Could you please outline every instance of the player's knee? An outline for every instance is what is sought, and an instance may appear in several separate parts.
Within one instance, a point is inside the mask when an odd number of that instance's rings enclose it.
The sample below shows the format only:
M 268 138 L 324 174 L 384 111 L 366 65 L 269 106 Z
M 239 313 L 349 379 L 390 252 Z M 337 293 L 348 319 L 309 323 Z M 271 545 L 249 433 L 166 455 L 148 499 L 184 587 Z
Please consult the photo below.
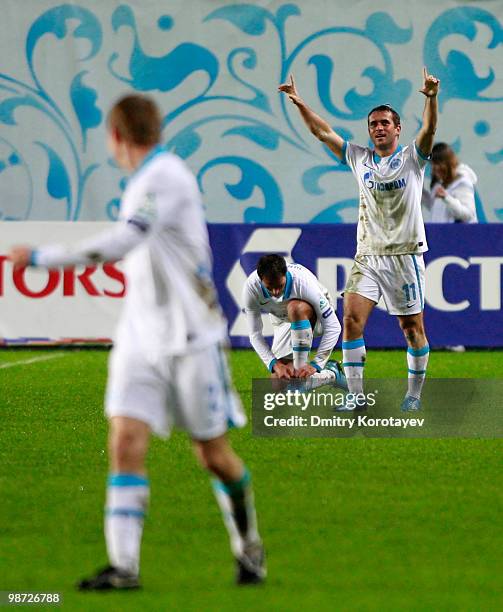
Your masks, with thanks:
M 414 344 L 423 338 L 425 334 L 423 325 L 419 322 L 415 321 L 402 321 L 401 326 L 403 332 L 405 337 L 408 342 Z
M 363 322 L 359 316 L 352 312 L 345 312 L 343 318 L 343 323 L 345 334 L 350 336 L 352 338 L 356 338 L 362 335 L 363 331 Z
M 314 311 L 311 305 L 306 302 L 302 300 L 290 300 L 287 305 L 287 309 L 288 317 L 290 321 L 297 321 L 306 319 L 311 320 L 315 315 Z
M 112 463 L 119 469 L 124 469 L 124 470 L 142 467 L 146 450 L 143 437 L 131 430 L 125 430 L 112 433 L 110 441 L 110 452 Z

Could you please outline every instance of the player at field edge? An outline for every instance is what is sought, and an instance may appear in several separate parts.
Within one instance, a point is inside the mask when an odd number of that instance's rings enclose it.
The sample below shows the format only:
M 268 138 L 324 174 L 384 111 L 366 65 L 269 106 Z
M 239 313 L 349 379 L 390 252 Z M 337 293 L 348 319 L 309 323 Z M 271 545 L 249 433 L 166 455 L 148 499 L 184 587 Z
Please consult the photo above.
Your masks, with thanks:
M 238 584 L 260 583 L 266 578 L 262 543 L 258 533 L 250 473 L 232 449 L 225 434 L 230 426 L 244 426 L 246 418 L 232 386 L 222 346 L 227 340 L 226 324 L 218 304 L 211 271 L 211 253 L 200 195 L 195 178 L 184 162 L 160 146 L 162 117 L 154 101 L 144 95 L 127 95 L 112 107 L 108 117 L 108 146 L 119 166 L 131 174 L 121 202 L 119 219 L 113 228 L 70 248 L 54 245 L 35 250 L 25 246 L 13 248 L 9 256 L 16 268 L 28 265 L 50 267 L 75 265 L 123 259 L 128 289 L 110 357 L 106 397 L 106 413 L 110 421 L 109 448 L 110 471 L 106 496 L 105 533 L 109 565 L 78 584 L 80 590 L 134 589 L 139 587 L 140 550 L 144 518 L 149 498 L 149 485 L 145 462 L 151 434 L 167 437 L 174 424 L 189 432 L 198 461 L 214 476 L 213 489 L 230 537 L 231 548 L 236 560 Z
M 333 384 L 347 389 L 344 375 L 340 363 L 328 360 L 339 338 L 341 328 L 331 297 L 312 272 L 298 263 L 288 263 L 280 254 L 266 254 L 259 259 L 256 270 L 249 275 L 243 287 L 242 303 L 248 326 L 250 343 L 274 378 L 282 379 L 299 378 L 306 379 L 303 387 L 313 389 L 326 384 Z M 273 327 L 273 343 L 270 349 L 263 335 L 262 313 L 268 313 Z M 308 361 L 314 335 L 322 338 L 313 361 Z
M 439 79 L 429 74 L 424 66 L 422 93 L 425 97 L 422 125 L 414 142 L 403 147 L 399 143 L 401 124 L 400 116 L 391 106 L 384 104 L 371 109 L 367 118 L 368 132 L 375 149 L 364 147 L 347 142 L 322 118 L 309 108 L 299 95 L 292 74 L 289 82 L 279 86 L 279 91 L 285 93 L 297 108 L 310 131 L 344 163 L 349 165 L 359 185 L 359 206 L 357 240 L 357 250 L 344 293 L 343 344 L 343 363 L 350 392 L 359 393 L 363 392 L 363 373 L 366 357 L 366 352 L 363 334 L 369 315 L 382 296 L 389 314 L 397 315 L 407 343 L 408 389 L 401 406 L 404 411 L 420 409 L 420 399 L 430 352 L 423 323 L 424 294 L 424 264 L 422 254 L 428 249 L 421 210 L 421 199 L 425 166 L 430 157 L 437 125 Z

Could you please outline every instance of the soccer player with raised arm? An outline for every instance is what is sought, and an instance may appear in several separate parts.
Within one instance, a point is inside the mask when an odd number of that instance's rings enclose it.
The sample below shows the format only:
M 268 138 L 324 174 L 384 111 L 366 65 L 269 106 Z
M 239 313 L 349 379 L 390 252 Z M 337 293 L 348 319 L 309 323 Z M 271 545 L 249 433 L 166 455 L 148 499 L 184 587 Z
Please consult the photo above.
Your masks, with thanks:
M 250 341 L 254 349 L 273 376 L 280 379 L 305 378 L 309 380 L 308 389 L 331 383 L 346 388 L 345 378 L 340 364 L 329 359 L 340 335 L 341 327 L 329 294 L 310 270 L 297 263 L 287 263 L 282 256 L 275 254 L 261 256 L 256 270 L 250 274 L 243 288 L 242 302 L 248 325 Z M 272 348 L 270 348 L 263 335 L 262 313 L 269 313 L 274 332 Z M 317 352 L 313 360 L 308 363 L 308 358 L 314 336 L 321 336 Z
M 357 235 L 357 251 L 344 296 L 343 362 L 350 392 L 359 393 L 363 391 L 363 372 L 366 356 L 363 334 L 369 315 L 382 296 L 389 313 L 397 316 L 407 342 L 408 390 L 401 407 L 403 411 L 418 410 L 428 361 L 429 349 L 423 322 L 424 294 L 424 269 L 423 254 L 427 249 L 421 206 L 421 198 L 425 167 L 431 153 L 437 124 L 439 80 L 423 69 L 423 87 L 419 90 L 425 97 L 423 122 L 414 142 L 402 147 L 399 143 L 401 124 L 399 114 L 386 104 L 371 109 L 368 115 L 368 132 L 374 148 L 364 147 L 347 142 L 323 119 L 307 106 L 298 93 L 292 75 L 289 82 L 278 87 L 296 105 L 309 130 L 350 167 L 358 183 L 360 193 L 359 217 Z
M 200 463 L 214 476 L 213 485 L 230 537 L 232 551 L 236 559 L 238 584 L 259 583 L 265 578 L 264 554 L 257 528 L 250 473 L 228 443 L 226 433 L 229 426 L 243 426 L 246 420 L 239 401 L 232 388 L 222 345 L 226 340 L 226 325 L 218 304 L 212 278 L 210 248 L 200 195 L 195 178 L 183 161 L 160 146 L 162 118 L 156 105 L 149 97 L 129 94 L 114 105 L 108 117 L 109 147 L 120 167 L 132 173 L 122 198 L 119 219 L 111 230 L 67 249 L 57 245 L 34 250 L 17 246 L 9 255 L 15 266 L 66 266 L 123 259 L 128 288 L 110 359 L 106 398 L 106 413 L 110 421 L 109 446 L 110 471 L 106 496 L 105 531 L 109 566 L 79 583 L 80 590 L 130 589 L 139 587 L 140 548 L 144 518 L 149 498 L 149 484 L 145 462 L 151 433 L 166 438 L 174 424 L 188 432 Z

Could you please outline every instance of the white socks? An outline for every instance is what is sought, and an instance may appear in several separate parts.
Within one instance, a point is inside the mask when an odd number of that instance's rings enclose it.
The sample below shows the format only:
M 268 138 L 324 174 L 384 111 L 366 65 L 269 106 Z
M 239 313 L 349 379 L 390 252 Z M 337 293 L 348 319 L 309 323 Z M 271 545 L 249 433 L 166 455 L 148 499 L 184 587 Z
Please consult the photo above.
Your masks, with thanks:
M 105 535 L 109 560 L 112 566 L 135 575 L 139 573 L 140 550 L 144 518 L 148 503 L 149 495 L 149 484 L 146 478 L 133 474 L 119 474 L 110 474 L 108 481 L 106 506 L 105 511 Z
M 363 393 L 363 376 L 366 357 L 366 351 L 364 339 L 362 337 L 355 340 L 345 341 L 342 342 L 343 364 L 348 386 L 349 393 Z
M 296 370 L 307 364 L 310 350 L 312 345 L 313 335 L 312 329 L 309 320 L 305 319 L 300 321 L 295 321 L 291 323 L 291 338 L 293 354 L 293 365 Z
M 408 377 L 408 395 L 420 399 L 422 388 L 425 378 L 429 354 L 429 346 L 427 343 L 425 346 L 419 349 L 408 348 L 407 351 Z

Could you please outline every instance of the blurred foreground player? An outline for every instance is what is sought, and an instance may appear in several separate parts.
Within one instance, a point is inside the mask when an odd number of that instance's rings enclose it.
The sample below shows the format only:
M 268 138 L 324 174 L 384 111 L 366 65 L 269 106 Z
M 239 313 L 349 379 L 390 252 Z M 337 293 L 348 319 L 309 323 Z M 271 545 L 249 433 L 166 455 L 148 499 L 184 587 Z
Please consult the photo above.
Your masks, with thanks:
M 357 251 L 344 294 L 343 361 L 350 393 L 361 393 L 363 389 L 363 372 L 366 356 L 363 332 L 369 316 L 382 296 L 389 314 L 396 315 L 407 342 L 408 390 L 401 405 L 402 411 L 418 410 L 429 354 L 429 348 L 423 324 L 424 292 L 424 269 L 423 252 L 428 250 L 421 210 L 421 199 L 425 167 L 431 153 L 437 124 L 439 80 L 428 73 L 424 67 L 422 93 L 425 97 L 423 122 L 415 141 L 402 147 L 399 143 L 402 122 L 397 112 L 388 105 L 380 105 L 370 110 L 367 119 L 368 134 L 375 148 L 364 147 L 347 142 L 323 119 L 307 106 L 297 92 L 293 78 L 279 87 L 298 109 L 306 125 L 315 136 L 332 150 L 340 160 L 351 168 L 359 187 L 359 217 L 357 235 Z
M 226 361 L 220 345 L 226 341 L 226 326 L 217 302 L 211 271 L 211 258 L 206 226 L 196 181 L 183 161 L 160 147 L 161 117 L 155 103 L 145 96 L 129 95 L 115 104 L 108 117 L 109 147 L 119 165 L 132 174 L 122 198 L 120 217 L 113 229 L 68 249 L 61 246 L 49 246 L 38 250 L 22 247 L 13 248 L 10 256 L 15 266 L 31 265 L 48 267 L 78 265 L 123 258 L 129 287 L 110 359 L 105 411 L 110 421 L 109 449 L 110 467 L 106 500 L 105 533 L 110 565 L 77 585 L 82 590 L 132 589 L 139 587 L 139 558 L 144 516 L 148 505 L 149 489 L 145 463 L 151 432 L 165 438 L 174 424 L 189 432 L 200 464 L 213 474 L 215 494 L 230 535 L 232 551 L 237 561 L 239 584 L 258 583 L 265 578 L 264 554 L 257 528 L 250 474 L 239 457 L 232 450 L 225 435 L 229 425 L 242 426 L 247 422 L 239 402 L 231 387 Z
M 257 270 L 250 274 L 243 288 L 242 302 L 248 325 L 250 341 L 254 349 L 273 376 L 280 379 L 305 378 L 309 389 L 331 383 L 346 388 L 346 382 L 340 364 L 329 359 L 340 335 L 341 327 L 329 294 L 310 270 L 297 263 L 287 263 L 283 257 L 277 254 L 269 254 L 261 257 L 257 265 Z M 273 344 L 270 349 L 263 335 L 262 313 L 268 313 L 274 330 Z M 313 336 L 321 336 L 319 347 L 313 360 L 308 362 L 309 352 L 312 346 Z

